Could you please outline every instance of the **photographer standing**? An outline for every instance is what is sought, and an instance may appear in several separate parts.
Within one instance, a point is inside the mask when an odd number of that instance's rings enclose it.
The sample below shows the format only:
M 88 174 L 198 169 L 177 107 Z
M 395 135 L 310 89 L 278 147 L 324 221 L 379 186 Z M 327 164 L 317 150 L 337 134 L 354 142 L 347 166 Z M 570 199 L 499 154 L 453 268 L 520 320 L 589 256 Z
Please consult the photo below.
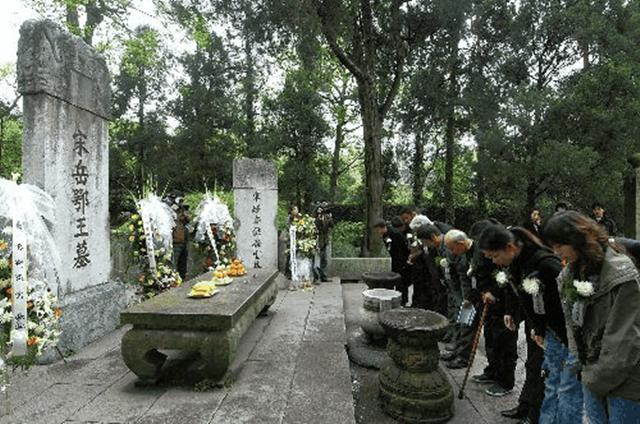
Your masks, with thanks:
M 330 231 L 334 224 L 331 212 L 327 202 L 322 202 L 316 209 L 315 218 L 315 222 L 318 233 L 318 244 L 319 264 L 316 264 L 315 269 L 316 277 L 323 282 L 328 282 L 329 280 L 326 273 L 328 263 L 327 252 L 327 248 L 329 244 L 330 235 Z

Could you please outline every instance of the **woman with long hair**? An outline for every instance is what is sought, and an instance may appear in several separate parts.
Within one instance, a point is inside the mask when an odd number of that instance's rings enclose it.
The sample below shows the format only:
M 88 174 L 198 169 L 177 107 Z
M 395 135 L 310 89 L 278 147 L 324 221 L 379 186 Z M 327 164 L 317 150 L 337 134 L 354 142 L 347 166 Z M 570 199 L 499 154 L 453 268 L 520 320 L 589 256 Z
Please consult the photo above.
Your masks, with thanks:
M 581 367 L 581 378 L 584 388 L 585 411 L 590 424 L 609 423 L 640 423 L 640 275 L 632 259 L 624 253 L 624 248 L 612 241 L 604 228 L 591 219 L 574 211 L 567 211 L 558 214 L 549 220 L 544 230 L 544 238 L 567 264 L 558 281 L 564 310 L 570 348 L 578 356 Z
M 519 300 L 527 320 L 534 329 L 531 336 L 540 347 L 544 346 L 544 363 L 541 367 L 548 370 L 548 375 L 544 383 L 544 389 L 540 383 L 537 389 L 541 404 L 539 408 L 539 423 L 581 423 L 583 406 L 582 389 L 575 372 L 577 361 L 569 352 L 564 316 L 556 281 L 562 269 L 560 259 L 531 232 L 525 228 L 517 227 L 508 229 L 502 226 L 491 226 L 483 232 L 480 241 L 480 249 L 500 267 L 505 268 L 504 273 L 499 279 Z M 535 422 L 535 411 L 523 422 Z M 514 327 L 506 318 L 505 325 Z

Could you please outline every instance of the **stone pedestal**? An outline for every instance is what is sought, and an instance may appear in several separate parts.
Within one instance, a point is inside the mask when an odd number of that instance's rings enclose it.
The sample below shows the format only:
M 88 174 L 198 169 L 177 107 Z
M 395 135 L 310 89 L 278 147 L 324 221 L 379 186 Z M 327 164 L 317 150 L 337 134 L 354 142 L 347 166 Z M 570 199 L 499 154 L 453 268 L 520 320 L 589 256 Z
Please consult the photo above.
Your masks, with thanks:
M 110 105 L 110 84 L 108 70 L 105 59 L 79 38 L 70 34 L 51 21 L 26 21 L 21 27 L 17 61 L 18 88 L 23 97 L 24 128 L 23 155 L 24 182 L 41 187 L 54 198 L 56 215 L 52 233 L 62 259 L 58 282 L 50 279 L 50 288 L 58 294 L 63 312 L 60 347 L 66 351 L 75 351 L 117 327 L 119 313 L 125 301 L 125 286 L 110 282 L 109 186 L 108 124 Z
M 278 195 L 277 170 L 274 161 L 259 159 L 238 159 L 233 162 L 233 186 L 235 203 L 237 254 L 249 268 L 278 270 L 278 236 L 276 222 Z
M 379 289 L 372 289 L 363 291 L 363 306 L 361 310 L 361 316 L 362 320 L 361 327 L 367 336 L 370 343 L 377 346 L 386 346 L 387 338 L 386 333 L 379 323 L 379 314 L 384 311 L 401 307 L 401 293 L 395 290 Z
M 402 283 L 402 278 L 400 274 L 393 272 L 379 272 L 375 273 L 366 273 L 362 274 L 362 279 L 369 289 L 374 289 L 379 288 L 384 289 L 393 290 L 398 287 Z
M 443 335 L 448 325 L 448 320 L 436 312 L 419 309 L 396 309 L 380 313 L 380 323 L 389 337 L 389 343 L 387 348 L 388 358 L 380 373 L 380 393 L 379 397 L 383 411 L 400 422 L 411 423 L 444 423 L 453 417 L 454 397 L 452 387 L 445 374 L 439 367 L 439 352 L 437 342 Z

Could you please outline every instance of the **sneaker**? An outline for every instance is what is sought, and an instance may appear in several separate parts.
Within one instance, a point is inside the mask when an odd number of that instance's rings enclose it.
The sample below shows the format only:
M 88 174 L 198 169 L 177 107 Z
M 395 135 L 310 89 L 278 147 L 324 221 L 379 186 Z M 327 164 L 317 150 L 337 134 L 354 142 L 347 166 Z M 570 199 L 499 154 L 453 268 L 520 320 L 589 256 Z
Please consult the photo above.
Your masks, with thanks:
M 499 384 L 494 384 L 485 390 L 485 393 L 490 396 L 497 397 L 501 397 L 505 396 L 509 394 L 513 391 L 513 388 L 508 389 L 503 387 Z
M 496 384 L 496 381 L 490 376 L 484 373 L 482 374 L 473 376 L 472 379 L 475 383 L 482 384 Z

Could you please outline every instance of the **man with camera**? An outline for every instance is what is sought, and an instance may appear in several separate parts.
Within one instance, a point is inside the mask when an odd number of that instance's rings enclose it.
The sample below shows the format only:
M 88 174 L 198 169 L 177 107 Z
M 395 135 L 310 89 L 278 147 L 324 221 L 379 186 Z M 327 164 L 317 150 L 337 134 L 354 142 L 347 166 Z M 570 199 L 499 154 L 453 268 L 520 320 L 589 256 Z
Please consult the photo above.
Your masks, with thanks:
M 328 262 L 327 253 L 330 237 L 330 231 L 334 224 L 331 210 L 327 202 L 322 202 L 317 207 L 315 213 L 315 222 L 318 233 L 318 245 L 319 263 L 315 263 L 315 272 L 318 279 L 323 282 L 328 282 L 327 271 Z

